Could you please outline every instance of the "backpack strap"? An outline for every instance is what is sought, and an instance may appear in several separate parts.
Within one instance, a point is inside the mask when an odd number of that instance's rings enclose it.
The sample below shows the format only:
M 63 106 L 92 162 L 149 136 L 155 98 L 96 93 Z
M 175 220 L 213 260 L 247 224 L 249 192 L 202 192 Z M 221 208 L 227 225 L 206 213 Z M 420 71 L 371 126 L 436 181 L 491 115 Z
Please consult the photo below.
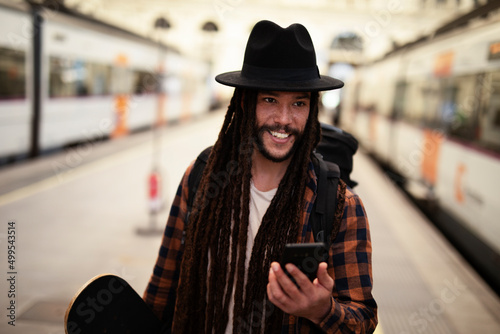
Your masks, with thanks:
M 339 190 L 337 194 L 337 204 L 334 216 L 334 220 L 332 234 L 331 233 L 332 241 L 332 243 L 337 235 L 340 228 L 341 222 L 344 212 L 345 199 L 346 195 L 347 184 L 341 179 L 339 181 Z
M 324 160 L 319 153 L 315 153 L 315 159 L 313 159 L 316 174 L 318 178 L 317 195 L 310 217 L 310 222 L 314 236 L 315 242 L 323 242 L 329 247 L 335 238 L 340 226 L 340 222 L 343 212 L 343 208 L 345 200 L 345 183 L 340 180 L 340 170 L 337 164 Z M 337 191 L 340 184 L 344 196 L 338 196 Z
M 200 153 L 197 158 L 188 179 L 188 188 L 189 192 L 187 202 L 187 206 L 188 210 L 186 218 L 186 222 L 189 222 L 189 217 L 191 213 L 196 195 L 203 173 L 205 166 L 207 165 L 209 156 L 212 149 L 212 145 Z

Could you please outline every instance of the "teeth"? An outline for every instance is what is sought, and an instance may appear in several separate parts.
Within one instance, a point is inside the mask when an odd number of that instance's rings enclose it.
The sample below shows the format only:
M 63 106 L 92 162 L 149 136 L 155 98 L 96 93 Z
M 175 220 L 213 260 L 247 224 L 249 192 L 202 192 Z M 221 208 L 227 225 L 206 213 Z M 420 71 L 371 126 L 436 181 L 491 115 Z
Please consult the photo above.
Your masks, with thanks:
M 284 139 L 289 137 L 289 134 L 287 133 L 282 133 L 278 132 L 270 131 L 273 136 L 277 138 Z

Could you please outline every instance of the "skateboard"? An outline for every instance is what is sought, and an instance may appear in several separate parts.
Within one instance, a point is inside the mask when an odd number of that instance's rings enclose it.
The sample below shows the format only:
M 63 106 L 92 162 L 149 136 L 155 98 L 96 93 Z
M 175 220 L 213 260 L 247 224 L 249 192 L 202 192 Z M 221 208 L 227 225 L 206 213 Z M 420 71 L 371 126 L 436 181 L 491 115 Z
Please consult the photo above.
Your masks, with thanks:
M 145 334 L 156 334 L 160 333 L 162 324 L 149 307 L 130 285 L 126 281 L 119 277 L 111 274 L 103 274 L 93 278 L 84 285 L 71 301 L 67 309 L 64 320 L 65 334 L 97 334 L 101 333 L 112 334 L 140 333 Z

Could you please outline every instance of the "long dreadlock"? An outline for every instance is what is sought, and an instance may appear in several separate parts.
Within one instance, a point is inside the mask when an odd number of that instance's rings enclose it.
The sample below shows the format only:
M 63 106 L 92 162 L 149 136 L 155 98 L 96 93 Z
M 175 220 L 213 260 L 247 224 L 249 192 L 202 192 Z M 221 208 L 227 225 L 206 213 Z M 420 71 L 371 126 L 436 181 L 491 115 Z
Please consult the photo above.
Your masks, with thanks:
M 271 262 L 279 259 L 286 243 L 297 242 L 304 204 L 304 194 L 308 177 L 308 164 L 313 150 L 321 138 L 318 117 L 318 93 L 311 93 L 310 113 L 302 139 L 292 158 L 291 162 L 265 215 L 255 239 L 249 264 L 248 277 L 245 279 L 245 267 L 249 210 L 252 158 L 254 143 L 255 112 L 257 91 L 237 89 L 232 98 L 221 130 L 203 174 L 188 224 L 174 319 L 174 333 L 222 333 L 226 328 L 230 303 L 234 289 L 233 333 L 275 332 L 281 325 L 284 313 L 268 301 L 266 292 L 267 278 Z M 214 175 L 226 182 L 213 182 Z

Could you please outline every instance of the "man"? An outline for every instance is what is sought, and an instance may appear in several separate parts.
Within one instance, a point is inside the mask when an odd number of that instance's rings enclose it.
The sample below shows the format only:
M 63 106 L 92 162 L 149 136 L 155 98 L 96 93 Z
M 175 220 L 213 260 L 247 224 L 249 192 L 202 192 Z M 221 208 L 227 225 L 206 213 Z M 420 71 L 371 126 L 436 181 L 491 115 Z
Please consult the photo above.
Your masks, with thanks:
M 343 83 L 337 79 L 319 75 L 313 44 L 307 30 L 301 25 L 295 24 L 284 29 L 269 21 L 261 21 L 255 25 L 248 40 L 242 70 L 218 75 L 216 81 L 235 88 L 220 134 L 212 150 L 197 192 L 192 210 L 188 210 L 188 182 L 193 165 L 188 168 L 180 184 L 167 224 L 158 259 L 144 298 L 169 329 L 172 321 L 172 333 L 309 333 L 318 332 L 367 333 L 373 331 L 377 323 L 375 302 L 371 294 L 371 246 L 367 219 L 360 199 L 341 182 L 339 189 L 341 218 L 339 232 L 331 247 L 328 263 L 321 263 L 315 280 L 311 282 L 298 268 L 290 264 L 286 266 L 295 283 L 286 274 L 278 262 L 286 243 L 314 242 L 308 218 L 316 196 L 317 183 L 312 160 L 313 151 L 319 140 L 318 103 L 319 91 L 342 88 Z

